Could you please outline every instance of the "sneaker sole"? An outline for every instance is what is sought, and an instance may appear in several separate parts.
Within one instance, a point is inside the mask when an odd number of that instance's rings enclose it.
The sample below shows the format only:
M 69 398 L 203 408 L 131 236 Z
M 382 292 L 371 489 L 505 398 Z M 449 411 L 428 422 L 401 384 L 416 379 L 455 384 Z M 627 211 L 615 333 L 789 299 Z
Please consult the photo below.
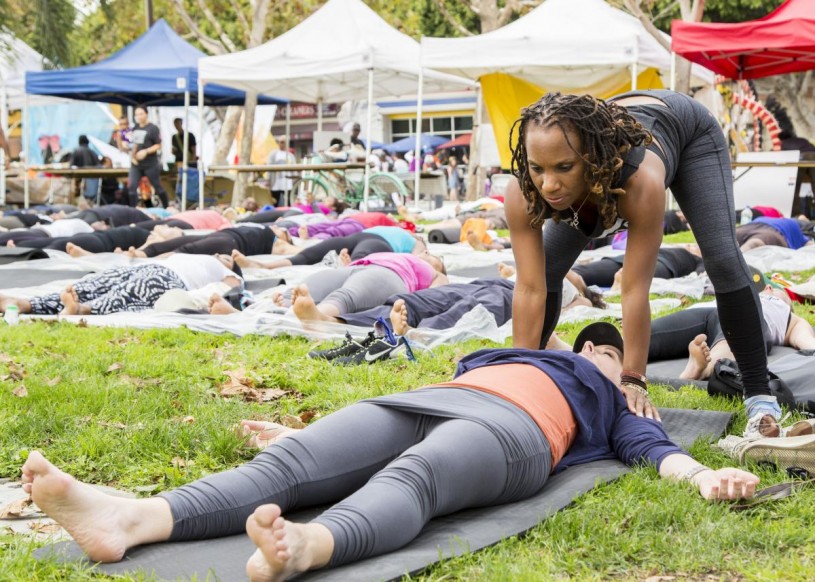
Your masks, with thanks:
M 805 471 L 809 474 L 810 478 L 815 477 L 815 435 L 791 437 L 759 439 L 746 446 L 742 452 L 742 460 L 747 459 L 760 463 L 769 463 L 780 469 L 796 471 L 800 469 Z

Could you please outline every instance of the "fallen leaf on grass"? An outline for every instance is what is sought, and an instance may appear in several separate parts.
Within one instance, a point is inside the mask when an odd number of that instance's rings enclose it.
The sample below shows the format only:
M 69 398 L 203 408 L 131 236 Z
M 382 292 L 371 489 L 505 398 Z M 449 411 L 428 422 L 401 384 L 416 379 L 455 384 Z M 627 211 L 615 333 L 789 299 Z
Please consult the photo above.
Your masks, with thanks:
M 312 420 L 321 416 L 319 412 L 312 410 L 307 410 L 300 414 L 300 418 L 304 423 L 308 423 Z
M 107 368 L 106 373 L 112 373 L 119 370 L 123 368 L 125 366 L 121 363 L 118 362 L 111 365 Z
M 171 461 L 173 465 L 179 468 L 184 468 L 188 466 L 192 466 L 196 463 L 192 460 L 186 460 L 176 455 Z
M 88 324 L 86 319 L 82 318 L 83 319 L 80 319 L 77 325 L 78 325 L 78 327 L 84 328 L 88 327 Z
M 655 576 L 651 576 L 645 579 L 645 582 L 670 582 L 676 580 L 676 576 L 656 575 Z
M 191 424 L 195 422 L 195 417 L 190 415 L 184 417 L 173 419 L 180 423 L 185 424 Z
M 46 385 L 50 387 L 51 387 L 55 386 L 61 382 L 61 376 L 57 376 L 53 378 L 46 381 Z
M 28 507 L 34 503 L 30 496 L 25 498 L 13 501 L 0 508 L 0 519 L 10 519 L 19 518 L 25 510 Z
M 226 397 L 237 396 L 241 396 L 244 400 L 252 402 L 269 402 L 280 398 L 290 392 L 277 388 L 255 388 L 256 383 L 255 379 L 247 376 L 244 368 L 240 368 L 234 371 L 225 371 L 224 373 L 229 379 L 221 385 L 220 395 Z
M 29 528 L 36 533 L 45 534 L 53 534 L 58 533 L 63 529 L 55 522 L 33 522 L 29 524 Z
M 13 361 L 11 357 L 4 353 L 0 353 L 0 363 L 8 363 Z
M 300 417 L 290 414 L 286 414 L 281 417 L 281 424 L 289 428 L 299 429 L 303 429 L 307 426 Z
M 21 398 L 29 396 L 26 387 L 23 385 L 19 385 L 18 387 L 14 389 L 12 393 L 16 396 Z

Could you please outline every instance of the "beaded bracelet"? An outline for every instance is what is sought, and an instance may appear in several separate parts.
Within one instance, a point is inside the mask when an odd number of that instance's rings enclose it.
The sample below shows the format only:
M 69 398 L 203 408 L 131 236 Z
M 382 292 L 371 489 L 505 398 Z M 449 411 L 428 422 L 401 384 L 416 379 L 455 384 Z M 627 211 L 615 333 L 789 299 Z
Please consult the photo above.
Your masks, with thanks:
M 691 481 L 693 477 L 702 472 L 708 470 L 713 470 L 703 464 L 699 464 L 688 470 L 683 476 L 681 480 Z
M 644 384 L 647 384 L 648 380 L 646 376 L 637 372 L 630 370 L 622 370 L 621 375 L 623 377 L 627 376 L 638 380 Z
M 621 381 L 621 387 L 629 388 L 638 392 L 647 398 L 648 396 L 648 392 L 646 388 L 635 383 L 627 381 Z
M 625 373 L 621 375 L 621 382 L 623 383 L 636 385 L 644 390 L 647 390 L 647 379 L 643 376 L 632 376 Z

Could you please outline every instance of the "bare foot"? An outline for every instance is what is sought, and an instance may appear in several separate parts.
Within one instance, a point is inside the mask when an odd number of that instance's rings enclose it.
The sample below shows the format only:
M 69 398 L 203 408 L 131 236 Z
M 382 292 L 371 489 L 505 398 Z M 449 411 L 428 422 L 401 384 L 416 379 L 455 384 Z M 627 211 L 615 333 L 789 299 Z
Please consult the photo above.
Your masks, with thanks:
M 254 260 L 249 259 L 243 254 L 237 250 L 233 250 L 231 255 L 234 261 L 239 267 L 244 268 L 264 268 L 264 265 Z
M 502 263 L 498 263 L 497 267 L 499 273 L 502 278 L 508 279 L 514 275 L 516 271 L 514 266 L 509 265 Z
M 316 304 L 305 284 L 302 284 L 295 287 L 292 291 L 292 304 L 295 315 L 302 321 L 316 321 L 337 322 L 337 319 L 323 313 Z
M 276 292 L 272 294 L 271 301 L 277 306 L 283 308 L 287 308 L 291 306 L 286 300 L 283 294 L 284 293 Z
M 303 225 L 298 228 L 298 234 L 300 238 L 305 240 L 309 238 L 309 234 L 307 225 Z
M 91 312 L 90 307 L 81 303 L 73 286 L 68 286 L 60 295 L 60 300 L 63 305 L 62 315 L 89 315 Z
M 276 226 L 271 226 L 270 228 L 275 235 L 277 239 L 279 239 L 289 244 L 293 243 L 291 235 L 287 229 Z
M 466 235 L 466 239 L 469 245 L 475 250 L 482 251 L 486 250 L 486 248 L 479 236 L 473 231 L 468 231 Z
M 16 248 L 16 244 L 14 240 L 8 240 L 6 243 L 6 247 L 11 248 Z
M 225 315 L 238 312 L 239 310 L 235 309 L 224 297 L 216 293 L 213 293 L 208 300 L 208 310 L 210 314 L 219 315 Z
M 350 254 L 349 255 L 348 249 L 344 248 L 340 252 L 338 256 L 339 262 L 342 266 L 348 266 L 352 261 Z
M 299 430 L 286 427 L 280 424 L 268 421 L 248 420 L 241 420 L 238 428 L 240 436 L 247 437 L 246 446 L 256 448 L 262 449 L 267 447 L 281 439 L 288 437 L 297 432 Z
M 249 536 L 258 549 L 249 560 L 246 567 L 247 574 L 252 581 L 276 582 L 285 580 L 294 575 L 315 568 L 319 568 L 327 564 L 333 549 L 333 537 L 327 528 L 319 524 L 298 524 L 282 519 L 280 507 L 272 504 L 259 506 L 247 521 L 246 529 Z
M 705 334 L 698 334 L 690 343 L 688 347 L 689 351 L 689 358 L 685 370 L 678 376 L 682 379 L 701 380 L 707 379 L 710 375 L 709 369 L 711 362 L 710 348 L 707 343 Z
M 390 313 L 390 319 L 394 333 L 398 335 L 404 335 L 408 332 L 410 328 L 408 324 L 408 314 L 406 305 L 404 299 L 398 299 L 394 304 Z
M 287 255 L 297 254 L 301 249 L 294 245 L 281 238 L 277 238 L 273 244 L 272 250 L 272 254 Z
M 145 252 L 132 246 L 128 249 L 127 254 L 132 258 L 147 258 L 147 256 Z
M 128 522 L 126 512 L 122 511 L 122 499 L 107 495 L 86 484 L 81 483 L 55 467 L 37 451 L 31 451 L 22 469 L 23 489 L 29 493 L 38 507 L 67 531 L 93 562 L 115 562 L 121 560 L 130 545 L 127 538 Z
M 73 257 L 81 257 L 91 255 L 92 253 L 84 249 L 73 243 L 69 242 L 66 245 L 66 253 Z
M 13 305 L 18 307 L 19 313 L 23 314 L 31 312 L 31 305 L 29 301 L 24 299 L 20 299 L 3 295 L 0 294 L 0 313 L 5 313 L 7 306 Z

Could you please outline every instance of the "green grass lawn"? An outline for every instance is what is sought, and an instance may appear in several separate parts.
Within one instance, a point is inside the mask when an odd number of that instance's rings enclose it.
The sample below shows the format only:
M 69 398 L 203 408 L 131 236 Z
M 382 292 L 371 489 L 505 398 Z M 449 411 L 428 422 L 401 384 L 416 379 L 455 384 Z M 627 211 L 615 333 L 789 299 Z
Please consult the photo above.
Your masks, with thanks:
M 449 378 L 460 356 L 493 343 L 473 341 L 420 354 L 418 364 L 397 360 L 370 367 L 340 368 L 304 357 L 314 343 L 302 338 L 284 338 L 213 336 L 181 329 L 144 331 L 90 328 L 66 324 L 26 323 L 0 329 L 0 477 L 17 479 L 28 450 L 40 449 L 61 468 L 86 481 L 150 495 L 239 464 L 252 457 L 231 429 L 242 418 L 282 419 L 296 417 L 309 421 L 362 398 L 403 390 Z M 590 492 L 521 539 L 509 539 L 493 548 L 446 562 L 416 578 L 427 580 L 643 579 L 658 575 L 695 580 L 810 580 L 815 572 L 815 493 L 811 490 L 749 512 L 733 513 L 726 505 L 705 503 L 688 485 L 659 481 L 654 470 L 645 467 Z M 0 580 L 77 580 L 101 577 L 80 568 L 37 561 L 30 554 L 38 544 L 27 537 L 0 531 Z M 654 385 L 653 398 L 661 406 L 733 410 L 736 414 L 733 430 L 740 433 L 746 420 L 736 404 L 710 398 L 703 392 L 688 388 L 675 393 Z M 228 381 L 225 371 L 258 387 L 286 391 L 278 400 L 261 403 L 220 396 L 221 386 Z M 699 442 L 691 451 L 714 468 L 728 463 L 728 459 L 711 445 Z M 783 474 L 754 468 L 766 485 L 786 480 Z M 560 326 L 565 340 L 573 339 L 578 326 Z M 809 309 L 798 307 L 798 313 L 815 322 Z

